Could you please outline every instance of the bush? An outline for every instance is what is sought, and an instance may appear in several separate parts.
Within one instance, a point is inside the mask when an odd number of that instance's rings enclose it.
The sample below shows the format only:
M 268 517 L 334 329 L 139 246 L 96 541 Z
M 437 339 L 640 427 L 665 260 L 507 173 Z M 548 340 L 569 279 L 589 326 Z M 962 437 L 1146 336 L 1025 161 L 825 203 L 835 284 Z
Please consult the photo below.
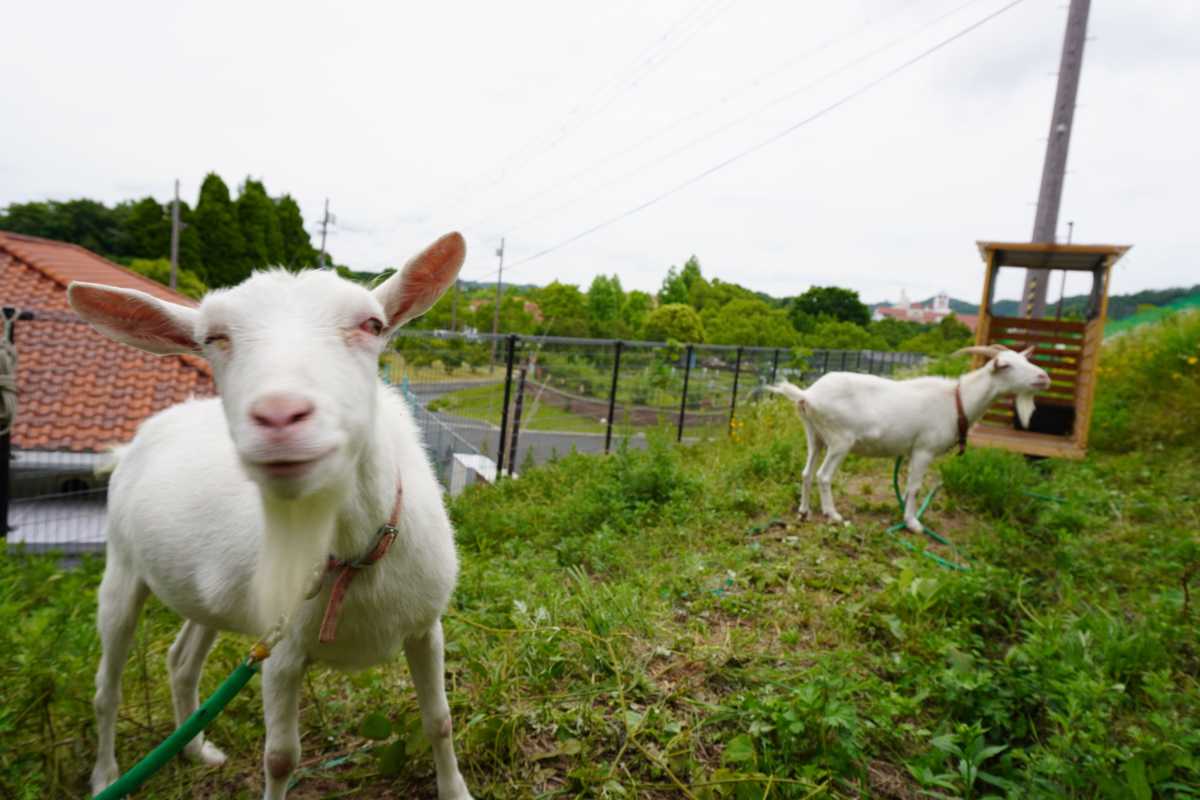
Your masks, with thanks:
M 1124 452 L 1155 445 L 1177 444 L 1200 439 L 1200 312 L 1178 313 L 1160 322 L 1146 325 L 1108 341 L 1101 354 L 1092 426 L 1092 444 L 1102 450 Z

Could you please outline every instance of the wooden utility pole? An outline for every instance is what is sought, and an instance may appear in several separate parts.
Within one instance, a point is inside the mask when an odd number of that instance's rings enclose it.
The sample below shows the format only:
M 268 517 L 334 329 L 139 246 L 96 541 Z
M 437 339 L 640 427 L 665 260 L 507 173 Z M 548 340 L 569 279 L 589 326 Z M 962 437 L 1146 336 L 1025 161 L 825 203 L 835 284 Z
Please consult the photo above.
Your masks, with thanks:
M 505 239 L 502 237 L 500 245 L 496 252 L 499 259 L 499 267 L 497 276 L 496 293 L 495 304 L 494 302 L 493 336 L 491 352 L 491 362 L 493 369 L 494 367 L 496 352 L 496 337 L 498 333 L 499 314 L 500 310 L 502 278 L 505 244 Z
M 179 240 L 181 231 L 179 205 L 179 181 L 177 178 L 174 183 L 174 197 L 172 202 L 171 219 L 170 261 L 169 288 L 175 291 L 177 284 Z
M 335 222 L 335 218 L 331 217 L 329 210 L 329 199 L 325 197 L 324 206 L 324 211 L 321 226 L 321 241 L 319 257 L 319 268 L 323 270 L 326 266 L 326 239 L 328 226 Z
M 1070 0 L 1056 92 L 1039 193 L 1032 239 L 1035 243 L 1053 243 L 1056 239 L 1056 230 L 1083 56 L 1090 0 Z M 1048 270 L 1027 270 L 1023 294 L 1023 312 L 1026 317 L 1034 318 L 1043 316 L 1046 302 Z

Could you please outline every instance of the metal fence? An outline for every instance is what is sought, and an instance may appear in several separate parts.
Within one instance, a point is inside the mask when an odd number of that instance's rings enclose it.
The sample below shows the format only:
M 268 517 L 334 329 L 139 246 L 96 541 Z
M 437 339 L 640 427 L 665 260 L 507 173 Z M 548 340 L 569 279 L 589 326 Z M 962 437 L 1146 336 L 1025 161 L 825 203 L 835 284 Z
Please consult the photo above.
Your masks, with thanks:
M 760 395 L 765 384 L 784 378 L 804 385 L 825 372 L 845 370 L 887 375 L 899 367 L 919 366 L 925 356 L 906 353 L 824 350 L 805 353 L 784 349 L 507 335 L 497 336 L 441 332 L 401 331 L 381 361 L 381 377 L 405 397 L 422 432 L 425 448 L 444 486 L 453 494 L 475 481 L 491 481 L 570 452 L 603 453 L 620 446 L 644 447 L 648 432 L 658 429 L 683 442 L 726 434 L 740 407 Z M 100 453 L 29 451 L 14 446 L 6 480 L 0 480 L 0 532 L 7 530 L 8 545 L 32 551 L 102 551 L 108 478 L 96 469 L 106 458 Z

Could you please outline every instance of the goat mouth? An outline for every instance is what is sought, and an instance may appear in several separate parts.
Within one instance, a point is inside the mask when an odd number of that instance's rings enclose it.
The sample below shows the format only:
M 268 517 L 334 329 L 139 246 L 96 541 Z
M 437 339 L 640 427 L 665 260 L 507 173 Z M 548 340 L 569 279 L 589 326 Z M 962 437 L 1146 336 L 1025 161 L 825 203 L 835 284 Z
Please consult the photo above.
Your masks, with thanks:
M 255 462 L 255 466 L 263 471 L 268 477 L 277 478 L 294 478 L 301 477 L 310 471 L 333 451 L 329 450 L 311 458 L 286 460 L 282 459 Z

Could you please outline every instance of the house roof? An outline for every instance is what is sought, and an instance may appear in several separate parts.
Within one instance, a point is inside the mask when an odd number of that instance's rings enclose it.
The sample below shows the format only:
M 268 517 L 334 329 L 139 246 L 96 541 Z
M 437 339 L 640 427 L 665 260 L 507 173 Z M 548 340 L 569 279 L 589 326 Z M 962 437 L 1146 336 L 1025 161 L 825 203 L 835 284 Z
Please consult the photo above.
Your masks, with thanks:
M 71 281 L 85 281 L 141 290 L 164 300 L 194 307 L 197 302 L 78 246 L 0 230 L 0 303 L 33 313 L 34 319 L 16 322 L 15 339 L 18 356 L 17 378 L 19 405 L 12 439 L 14 448 L 28 450 L 95 452 L 131 439 L 142 419 L 192 396 L 207 396 L 215 393 L 211 370 L 203 359 L 188 355 L 160 357 L 109 340 L 83 321 L 68 307 L 66 290 Z

